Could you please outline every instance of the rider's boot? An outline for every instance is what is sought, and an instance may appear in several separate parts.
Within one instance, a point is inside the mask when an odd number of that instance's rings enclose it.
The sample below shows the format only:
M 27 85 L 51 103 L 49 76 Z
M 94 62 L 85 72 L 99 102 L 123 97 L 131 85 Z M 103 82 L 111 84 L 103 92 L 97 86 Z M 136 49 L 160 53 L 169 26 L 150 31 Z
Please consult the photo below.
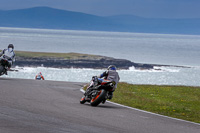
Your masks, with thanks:
M 10 66 L 6 69 L 5 70 L 5 75 L 8 75 L 7 71 L 10 70 Z
M 106 100 L 105 98 L 102 102 L 103 105 L 106 101 Z
M 108 95 L 108 99 L 110 99 L 111 100 L 113 96 L 113 92 L 109 92 Z
M 4 74 L 7 75 L 8 75 L 6 68 Z

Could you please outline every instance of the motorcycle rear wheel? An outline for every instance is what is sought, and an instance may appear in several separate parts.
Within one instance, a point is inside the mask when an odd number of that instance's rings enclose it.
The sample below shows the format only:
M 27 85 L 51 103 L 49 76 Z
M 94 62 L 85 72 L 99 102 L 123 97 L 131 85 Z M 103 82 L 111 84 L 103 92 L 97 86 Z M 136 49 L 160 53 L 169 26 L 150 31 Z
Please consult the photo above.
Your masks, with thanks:
M 107 91 L 103 89 L 101 90 L 100 91 L 95 98 L 92 99 L 90 103 L 91 105 L 92 106 L 96 106 L 100 104 L 105 98 Z
M 3 73 L 4 67 L 0 65 L 0 76 L 4 74 Z

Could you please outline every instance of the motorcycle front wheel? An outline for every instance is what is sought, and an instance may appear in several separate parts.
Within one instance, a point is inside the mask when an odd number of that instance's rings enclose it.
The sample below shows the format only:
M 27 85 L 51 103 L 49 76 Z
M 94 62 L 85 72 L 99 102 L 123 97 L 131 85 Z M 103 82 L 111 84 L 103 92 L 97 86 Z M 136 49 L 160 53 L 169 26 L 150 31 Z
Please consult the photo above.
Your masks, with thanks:
M 93 98 L 92 98 L 90 103 L 92 107 L 93 106 L 97 106 L 98 105 L 104 100 L 107 93 L 107 91 L 103 89 L 99 91 L 97 95 Z
M 86 102 L 85 97 L 86 96 L 83 96 L 80 101 L 81 104 L 84 104 Z

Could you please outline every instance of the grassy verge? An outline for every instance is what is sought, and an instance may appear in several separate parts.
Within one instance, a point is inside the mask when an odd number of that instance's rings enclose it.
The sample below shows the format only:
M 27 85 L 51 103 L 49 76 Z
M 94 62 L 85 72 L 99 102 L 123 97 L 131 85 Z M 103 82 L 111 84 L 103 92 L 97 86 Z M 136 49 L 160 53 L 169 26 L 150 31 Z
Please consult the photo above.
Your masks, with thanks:
M 152 112 L 163 115 L 172 117 L 186 120 L 195 122 L 200 123 L 200 87 L 175 86 L 169 86 L 147 85 L 136 85 L 125 83 L 120 83 L 119 82 L 118 87 L 114 93 L 114 97 L 111 101 L 128 106 Z
M 102 57 L 103 56 L 93 55 L 86 54 L 76 53 L 51 53 L 41 52 L 37 52 L 21 51 L 15 51 L 16 57 L 18 56 L 19 57 L 28 57 L 32 58 L 36 57 L 51 58 L 56 58 L 71 59 L 101 59 Z

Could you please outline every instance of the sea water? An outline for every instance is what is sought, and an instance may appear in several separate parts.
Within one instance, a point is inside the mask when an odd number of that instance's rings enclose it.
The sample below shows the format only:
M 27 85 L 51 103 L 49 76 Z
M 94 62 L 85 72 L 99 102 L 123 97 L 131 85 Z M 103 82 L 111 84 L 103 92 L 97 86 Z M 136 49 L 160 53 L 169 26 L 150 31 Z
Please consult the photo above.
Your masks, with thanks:
M 112 32 L 88 31 L 58 30 L 15 28 L 6 28 L 2 27 L 0 30 L 0 49 L 6 48 L 9 43 L 13 43 L 15 46 L 15 50 L 26 51 L 48 52 L 63 53 L 74 52 L 107 56 L 116 58 L 127 59 L 139 63 L 145 63 L 169 65 L 190 66 L 190 68 L 172 67 L 163 67 L 153 70 L 138 70 L 133 67 L 128 70 L 119 70 L 121 81 L 136 84 L 155 84 L 178 85 L 200 86 L 200 61 L 199 63 L 200 55 L 200 36 L 196 35 L 149 34 L 143 33 Z M 25 78 L 33 79 L 36 74 L 41 71 L 47 80 L 71 81 L 80 82 L 88 82 L 91 78 L 91 76 L 97 75 L 103 72 L 105 70 L 85 69 L 76 69 L 72 68 L 68 69 L 61 69 L 40 67 L 38 68 L 16 68 L 19 72 L 9 72 L 9 75 L 4 77 Z
M 148 70 L 139 70 L 132 67 L 128 70 L 118 70 L 118 72 L 120 76 L 120 82 L 125 82 L 135 84 L 144 84 L 165 85 L 177 85 L 196 86 L 200 86 L 200 68 L 196 67 L 192 68 L 172 67 L 157 67 L 156 69 Z M 67 69 L 49 68 L 42 67 L 32 68 L 28 67 L 20 68 L 22 67 L 17 67 L 14 69 L 19 71 L 18 72 L 16 71 L 12 72 L 8 72 L 8 76 L 3 75 L 5 76 L 3 77 L 17 78 L 21 78 L 34 79 L 36 75 L 38 72 L 42 72 L 43 76 L 44 76 L 45 80 L 68 81 L 75 82 L 84 82 L 86 83 L 90 81 L 92 76 L 97 76 L 104 72 L 106 70 L 102 69 L 86 69 L 88 68 L 81 69 L 71 68 Z

